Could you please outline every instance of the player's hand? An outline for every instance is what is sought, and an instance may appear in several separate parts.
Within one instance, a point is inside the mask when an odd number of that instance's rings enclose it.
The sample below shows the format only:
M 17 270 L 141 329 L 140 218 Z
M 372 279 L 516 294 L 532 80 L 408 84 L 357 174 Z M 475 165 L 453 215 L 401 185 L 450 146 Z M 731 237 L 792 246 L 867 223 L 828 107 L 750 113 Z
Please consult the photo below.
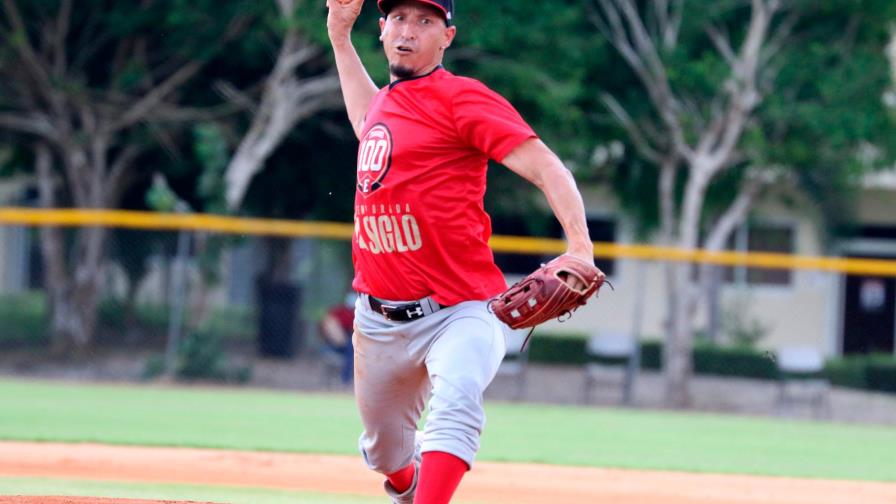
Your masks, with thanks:
M 572 256 L 594 266 L 594 261 L 593 248 L 590 250 L 586 250 L 590 247 L 583 247 L 579 249 L 573 247 L 569 247 L 565 255 Z M 580 279 L 574 276 L 569 276 L 564 279 L 568 286 L 573 289 L 579 291 L 584 290 L 586 286 Z
M 329 10 L 327 20 L 327 27 L 330 38 L 335 41 L 339 39 L 348 37 L 355 22 L 359 16 L 363 5 L 364 0 L 327 0 L 326 4 Z

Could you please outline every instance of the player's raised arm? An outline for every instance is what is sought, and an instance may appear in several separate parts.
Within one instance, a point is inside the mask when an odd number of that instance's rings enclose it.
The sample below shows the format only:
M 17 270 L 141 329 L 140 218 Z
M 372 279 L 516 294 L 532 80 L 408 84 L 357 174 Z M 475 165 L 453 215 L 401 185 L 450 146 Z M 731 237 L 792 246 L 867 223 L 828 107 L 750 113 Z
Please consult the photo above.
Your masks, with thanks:
M 327 6 L 329 10 L 327 21 L 328 34 L 333 48 L 342 91 L 348 116 L 356 135 L 360 138 L 366 113 L 370 104 L 378 89 L 367 72 L 351 41 L 351 30 L 360 13 L 364 0 L 327 0 Z
M 555 215 L 561 224 L 566 234 L 568 242 L 568 254 L 581 258 L 593 264 L 593 245 L 590 239 L 586 222 L 583 200 L 572 175 L 562 162 L 541 140 L 533 138 L 524 142 L 512 151 L 502 160 L 503 164 L 538 187 L 545 195 Z

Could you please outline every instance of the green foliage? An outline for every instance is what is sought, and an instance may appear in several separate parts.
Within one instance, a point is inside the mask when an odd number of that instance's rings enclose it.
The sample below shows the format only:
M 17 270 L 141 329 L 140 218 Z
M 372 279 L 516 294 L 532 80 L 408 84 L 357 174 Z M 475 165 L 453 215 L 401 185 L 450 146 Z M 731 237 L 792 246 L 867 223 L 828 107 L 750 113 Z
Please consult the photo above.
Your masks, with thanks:
M 219 335 L 223 340 L 245 341 L 251 339 L 255 332 L 253 313 L 251 309 L 240 307 L 213 307 L 207 319 L 200 329 L 204 332 L 211 332 Z M 166 331 L 169 323 L 171 308 L 165 304 L 145 303 L 138 303 L 135 308 L 135 323 L 142 329 L 152 334 L 161 334 Z M 126 329 L 125 310 L 124 300 L 113 298 L 106 298 L 100 301 L 98 311 L 101 330 L 113 329 L 118 330 Z M 35 316 L 44 316 L 42 312 Z
M 165 361 L 164 356 L 160 354 L 156 354 L 149 357 L 146 361 L 140 378 L 144 381 L 151 381 L 163 375 L 165 371 Z
M 108 297 L 101 300 L 98 306 L 98 318 L 100 330 L 111 330 L 120 331 L 125 329 L 128 322 L 125 318 L 127 314 L 126 311 L 125 300 Z M 163 305 L 140 303 L 135 308 L 135 323 L 152 334 L 159 334 L 167 328 L 169 312 L 169 308 Z
M 556 335 L 533 333 L 529 345 L 529 359 L 533 362 L 549 364 L 564 364 L 573 365 L 584 364 L 586 360 L 585 344 L 587 339 L 582 335 Z
M 774 362 L 766 353 L 744 347 L 726 347 L 708 344 L 698 344 L 693 351 L 693 358 L 695 373 L 704 375 L 733 376 L 763 379 L 777 379 L 777 368 Z M 530 361 L 549 364 L 581 365 L 588 361 L 585 350 L 586 338 L 580 335 L 550 335 L 536 334 L 532 339 L 530 350 Z M 647 340 L 641 343 L 641 369 L 657 371 L 662 369 L 663 342 Z
M 883 0 L 827 0 L 822 2 L 802 1 L 789 2 L 786 11 L 770 26 L 774 30 L 790 13 L 799 14 L 791 33 L 770 63 L 771 73 L 762 74 L 758 82 L 763 99 L 738 146 L 745 159 L 729 173 L 714 181 L 707 192 L 705 218 L 712 218 L 729 204 L 744 175 L 753 167 L 776 167 L 798 184 L 813 206 L 800 211 L 814 210 L 826 228 L 836 229 L 852 219 L 861 176 L 866 172 L 891 165 L 896 154 L 893 110 L 884 104 L 883 95 L 894 86 L 884 48 L 890 40 L 892 23 L 896 17 L 896 3 Z M 695 109 L 685 126 L 687 140 L 694 140 L 700 120 L 708 118 L 714 100 L 722 95 L 723 83 L 731 71 L 705 32 L 711 24 L 730 36 L 735 50 L 744 38 L 750 12 L 749 3 L 724 1 L 707 3 L 686 2 L 678 48 L 659 52 L 674 93 Z M 657 170 L 643 167 L 637 156 L 628 156 L 612 175 L 613 185 L 627 213 L 635 218 L 642 235 L 656 228 L 659 210 L 653 198 L 643 198 L 644 194 L 657 194 Z M 616 75 L 596 77 L 604 90 L 616 96 L 636 121 L 659 123 L 655 111 L 650 107 L 643 88 L 618 55 L 611 56 Z M 627 139 L 625 132 L 616 129 L 615 137 Z M 599 102 L 591 101 L 594 110 L 604 109 Z M 594 115 L 595 126 L 605 118 Z
M 219 336 L 212 333 L 196 331 L 188 335 L 183 341 L 179 350 L 175 373 L 180 378 L 189 380 L 194 379 L 203 379 L 222 380 L 226 377 L 225 366 L 225 357 Z
M 155 177 L 151 186 L 147 192 L 145 198 L 145 203 L 151 209 L 160 212 L 174 212 L 177 206 L 178 198 L 176 193 L 171 189 L 166 180 L 162 177 Z
M 871 390 L 892 393 L 896 393 L 896 359 L 891 355 L 877 355 L 872 357 L 869 361 L 866 373 L 867 377 L 868 385 Z
M 762 379 L 775 379 L 778 375 L 777 366 L 772 358 L 766 353 L 743 347 L 724 347 L 716 345 L 699 344 L 694 347 L 693 356 L 694 370 L 696 374 L 723 376 L 731 376 Z
M 896 393 L 896 357 L 888 354 L 873 354 L 869 355 L 850 356 L 829 360 L 825 367 L 825 373 L 832 384 L 845 387 L 892 393 Z
M 222 339 L 218 334 L 208 331 L 194 331 L 184 339 L 178 353 L 175 375 L 180 379 L 187 380 L 204 380 L 221 381 L 235 383 L 246 383 L 251 379 L 252 371 L 250 365 L 236 365 L 228 361 L 227 357 L 222 344 Z
M 10 145 L 6 145 L 0 139 L 0 177 L 7 177 L 13 175 L 16 168 L 12 161 L 14 157 L 15 149 Z
M 656 340 L 646 340 L 641 343 L 641 368 L 647 370 L 658 371 L 662 369 L 663 365 L 663 342 Z
M 722 330 L 732 344 L 739 347 L 750 348 L 755 348 L 758 342 L 766 337 L 771 328 L 756 317 L 751 315 L 749 308 L 749 300 L 742 296 L 734 299 L 723 308 L 722 319 Z
M 28 292 L 30 293 L 0 296 L 0 345 L 41 345 L 49 342 L 49 329 L 48 310 L 45 296 L 39 292 Z
M 849 356 L 828 360 L 825 365 L 825 374 L 833 385 L 850 388 L 861 389 L 868 388 L 866 373 L 866 358 L 862 357 Z
M 776 362 L 770 353 L 742 345 L 728 346 L 706 343 L 698 343 L 693 350 L 694 374 L 774 380 L 780 377 Z M 892 393 L 896 392 L 896 356 L 877 354 L 866 356 L 851 356 L 831 359 L 826 363 L 823 375 L 829 379 L 833 385 L 851 388 Z M 587 336 L 576 334 L 561 334 L 535 333 L 530 341 L 529 358 L 531 362 L 577 366 L 587 362 L 585 347 Z M 643 340 L 640 349 L 641 369 L 652 371 L 661 371 L 663 367 L 663 342 L 656 340 Z
M 229 159 L 228 145 L 223 132 L 220 126 L 212 123 L 205 123 L 194 126 L 194 154 L 202 166 L 202 171 L 197 183 L 197 194 L 204 202 L 204 210 L 210 213 L 227 214 L 226 197 L 225 173 Z

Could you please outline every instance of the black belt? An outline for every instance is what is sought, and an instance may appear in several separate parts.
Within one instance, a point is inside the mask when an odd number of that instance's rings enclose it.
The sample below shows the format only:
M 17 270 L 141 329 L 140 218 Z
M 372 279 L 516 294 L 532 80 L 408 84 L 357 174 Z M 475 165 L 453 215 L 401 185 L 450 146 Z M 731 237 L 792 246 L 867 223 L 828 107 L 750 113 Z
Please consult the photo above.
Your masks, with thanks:
M 431 300 L 426 301 L 427 305 L 425 308 L 421 301 L 417 301 L 397 304 L 375 298 L 375 297 L 367 295 L 370 308 L 374 311 L 381 314 L 387 320 L 399 322 L 406 322 L 418 319 L 441 309 L 448 307 Z

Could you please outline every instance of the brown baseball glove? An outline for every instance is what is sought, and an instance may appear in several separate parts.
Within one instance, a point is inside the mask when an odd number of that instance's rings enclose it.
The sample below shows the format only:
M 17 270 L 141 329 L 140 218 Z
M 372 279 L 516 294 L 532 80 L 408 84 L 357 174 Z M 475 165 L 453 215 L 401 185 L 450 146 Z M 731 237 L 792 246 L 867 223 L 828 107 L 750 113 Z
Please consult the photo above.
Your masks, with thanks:
M 605 274 L 590 263 L 570 255 L 561 255 L 538 269 L 490 301 L 490 307 L 497 317 L 513 329 L 533 327 L 551 319 L 565 320 L 580 306 L 584 305 L 592 295 L 596 293 L 605 281 Z M 578 280 L 579 289 L 570 285 L 570 279 Z

